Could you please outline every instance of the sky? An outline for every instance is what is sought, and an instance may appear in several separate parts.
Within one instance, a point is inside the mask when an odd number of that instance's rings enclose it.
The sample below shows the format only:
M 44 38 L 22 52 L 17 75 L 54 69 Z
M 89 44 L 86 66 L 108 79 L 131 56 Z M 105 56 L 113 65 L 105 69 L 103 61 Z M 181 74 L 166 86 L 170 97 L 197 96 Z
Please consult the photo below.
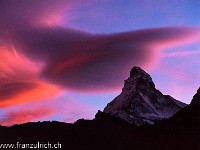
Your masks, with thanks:
M 170 95 L 176 99 L 189 104 L 193 96 L 200 85 L 200 1 L 198 0 L 83 0 L 0 0 L 0 124 L 7 126 L 34 121 L 54 120 L 72 123 L 81 118 L 90 119 L 94 118 L 95 114 L 98 110 L 103 110 L 107 103 L 108 103 L 121 93 L 124 82 L 129 76 L 130 71 L 133 66 L 139 66 L 150 74 L 157 88 L 165 95 Z

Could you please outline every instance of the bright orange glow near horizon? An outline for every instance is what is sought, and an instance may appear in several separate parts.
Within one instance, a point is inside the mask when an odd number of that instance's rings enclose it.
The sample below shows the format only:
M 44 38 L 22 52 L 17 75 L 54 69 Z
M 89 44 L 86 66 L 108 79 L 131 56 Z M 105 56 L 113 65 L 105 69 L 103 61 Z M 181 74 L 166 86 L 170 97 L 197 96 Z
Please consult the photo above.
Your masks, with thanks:
M 15 106 L 26 103 L 36 102 L 41 101 L 47 99 L 51 99 L 55 96 L 59 95 L 60 93 L 59 88 L 53 85 L 43 82 L 36 81 L 34 82 L 32 81 L 33 84 L 36 85 L 35 87 L 31 88 L 16 94 L 14 97 L 6 99 L 1 99 L 0 108 L 3 108 Z

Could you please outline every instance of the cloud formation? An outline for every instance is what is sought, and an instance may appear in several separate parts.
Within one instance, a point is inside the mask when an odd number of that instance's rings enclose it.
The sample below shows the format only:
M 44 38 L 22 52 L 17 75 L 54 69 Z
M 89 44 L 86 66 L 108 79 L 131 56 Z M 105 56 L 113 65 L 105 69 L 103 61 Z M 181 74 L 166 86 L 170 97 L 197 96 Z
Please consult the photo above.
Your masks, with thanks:
M 22 105 L 22 108 L 20 105 L 20 109 L 11 108 L 7 110 L 3 113 L 5 114 L 0 120 L 0 124 L 6 126 L 10 126 L 14 124 L 19 124 L 33 121 L 38 120 L 44 120 L 48 117 L 48 120 L 55 120 L 54 117 L 59 116 L 60 121 L 68 122 L 69 123 L 73 123 L 79 119 L 82 118 L 89 119 L 93 119 L 96 112 L 96 110 L 93 106 L 87 105 L 84 104 L 74 99 L 69 99 L 63 98 L 65 99 L 55 100 L 49 100 L 48 103 L 41 101 Z
M 133 66 L 139 66 L 147 70 L 156 64 L 160 57 L 162 50 L 171 46 L 183 44 L 196 40 L 199 35 L 199 30 L 194 28 L 179 27 L 163 28 L 158 28 L 122 33 L 102 35 L 98 35 L 86 33 L 79 31 L 71 30 L 57 27 L 51 28 L 29 28 L 29 30 L 23 30 L 23 32 L 18 32 L 12 37 L 16 50 L 25 55 L 30 59 L 34 61 L 42 61 L 45 65 L 40 75 L 42 78 L 69 90 L 80 91 L 101 91 L 114 90 L 122 85 L 122 81 L 127 77 L 130 70 Z
M 26 108 L 23 108 L 17 111 L 12 111 L 8 112 L 6 116 L 2 119 L 0 120 L 0 124 L 4 126 L 10 126 L 14 124 L 19 124 L 28 122 L 33 121 L 37 119 L 41 119 L 52 116 L 54 115 L 54 111 L 52 109 L 45 107 L 38 107 L 30 109 Z
M 185 56 L 197 54 L 200 54 L 200 50 L 193 50 L 195 51 L 190 50 L 190 51 L 179 52 L 165 53 L 161 56 L 164 57 L 170 57 L 181 56 Z
M 10 28 L 16 26 L 25 26 L 23 25 L 38 26 L 42 25 L 46 26 L 57 25 L 62 21 L 62 18 L 69 10 L 81 5 L 87 4 L 92 0 L 85 0 L 84 2 L 81 0 L 33 0 L 25 0 L 27 1 L 21 0 L 1 0 L 0 3 L 0 18 L 1 18 L 0 22 L 0 26 L 5 28 L 8 27 Z
M 3 85 L 0 90 L 0 99 L 1 103 L 0 104 L 0 108 L 4 108 L 11 107 L 23 104 L 25 103 L 36 102 L 44 100 L 51 99 L 59 95 L 62 92 L 55 86 L 44 82 L 40 82 L 34 81 L 36 82 L 29 82 L 31 83 L 23 82 L 13 82 L 6 84 Z
M 42 64 L 35 63 L 30 60 L 26 57 L 15 50 L 14 48 L 8 47 L 7 48 L 0 46 L 0 100 L 0 108 L 4 108 L 18 105 L 23 104 L 28 102 L 39 101 L 41 100 L 50 98 L 50 97 L 58 95 L 60 92 L 58 87 L 54 85 L 48 83 L 40 79 L 39 81 L 38 77 L 42 68 Z
M 0 100 L 6 100 L 12 97 L 16 97 L 18 93 L 21 93 L 27 90 L 29 90 L 37 87 L 38 86 L 34 83 L 28 82 L 12 82 L 10 83 L 4 84 L 3 86 L 1 85 L 0 89 L 3 89 L 0 92 L 1 92 L 0 95 Z
M 16 52 L 24 55 L 32 62 L 37 62 L 43 64 L 38 75 L 38 79 L 42 78 L 50 83 L 55 84 L 68 90 L 86 92 L 112 91 L 118 89 L 122 85 L 122 81 L 128 76 L 130 69 L 134 66 L 139 66 L 147 70 L 156 64 L 159 59 L 162 50 L 171 46 L 182 44 L 196 40 L 199 35 L 199 29 L 186 27 L 170 27 L 149 29 L 122 33 L 108 34 L 104 35 L 100 34 L 93 34 L 64 28 L 57 26 L 49 26 L 42 23 L 38 26 L 38 22 L 42 22 L 59 14 L 61 16 L 70 8 L 82 3 L 79 1 L 69 1 L 61 0 L 58 2 L 54 0 L 48 1 L 29 1 L 25 2 L 20 0 L 7 2 L 3 0 L 1 3 L 1 18 L 4 18 L 5 22 L 0 22 L 0 30 L 3 34 L 0 35 L 0 40 L 5 47 L 12 45 L 16 51 Z

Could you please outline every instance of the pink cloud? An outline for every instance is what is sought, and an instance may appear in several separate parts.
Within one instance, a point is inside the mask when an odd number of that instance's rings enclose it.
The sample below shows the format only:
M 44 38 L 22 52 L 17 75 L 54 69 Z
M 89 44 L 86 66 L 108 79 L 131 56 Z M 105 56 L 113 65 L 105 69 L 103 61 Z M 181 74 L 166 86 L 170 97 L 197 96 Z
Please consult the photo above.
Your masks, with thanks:
M 50 97 L 58 95 L 60 92 L 59 88 L 56 86 L 39 79 L 38 78 L 43 66 L 43 63 L 40 63 L 34 62 L 30 60 L 26 57 L 20 53 L 16 51 L 14 47 L 6 47 L 0 46 L 0 99 L 1 103 L 0 104 L 0 108 L 2 108 L 9 107 L 26 103 L 34 101 L 38 101 L 49 98 Z
M 121 87 L 123 80 L 128 76 L 130 69 L 134 66 L 139 66 L 147 70 L 151 69 L 159 60 L 162 50 L 166 47 L 182 44 L 186 42 L 191 42 L 197 38 L 196 29 L 192 28 L 160 28 L 158 29 L 152 29 L 107 35 L 97 35 L 87 34 L 80 32 L 63 30 L 63 34 L 65 31 L 65 39 L 71 38 L 68 43 L 62 42 L 62 38 L 58 37 L 56 39 L 61 39 L 59 43 L 55 42 L 61 46 L 59 50 L 56 46 L 56 53 L 53 52 L 53 46 L 49 47 L 51 53 L 54 57 L 44 54 L 47 60 L 47 64 L 42 75 L 49 81 L 55 84 L 57 84 L 70 90 L 87 92 L 90 91 L 111 91 Z M 29 55 L 32 55 L 31 51 L 29 51 Z M 37 55 L 41 54 L 39 51 Z M 46 42 L 43 38 L 44 42 Z
M 162 57 L 170 57 L 181 56 L 185 56 L 197 54 L 200 54 L 200 50 L 193 50 L 195 51 L 190 51 L 178 52 L 164 53 L 163 52 Z
M 27 1 L 21 0 L 8 0 L 10 1 L 5 0 L 1 0 L 0 3 L 0 18 L 4 18 L 0 21 L 0 26 L 9 25 L 9 27 L 11 27 L 10 25 L 13 24 L 22 26 L 26 24 L 28 25 L 41 26 L 52 26 L 59 25 L 63 20 L 62 16 L 63 17 L 66 12 L 67 14 L 69 10 L 74 8 L 75 7 L 82 5 L 88 4 L 92 0 L 85 0 L 84 2 L 80 0 L 33 0 L 35 1 L 29 0 L 25 0 Z
M 26 103 L 34 102 L 38 101 L 42 101 L 46 99 L 52 98 L 58 96 L 62 91 L 59 90 L 56 86 L 43 82 L 34 81 L 30 82 L 23 82 L 19 81 L 17 82 L 12 82 L 1 85 L 0 94 L 0 99 L 1 103 L 0 104 L 0 108 L 4 108 L 11 107 L 19 105 Z
M 106 91 L 112 91 L 117 89 L 122 86 L 122 81 L 127 78 L 130 70 L 133 66 L 139 66 L 146 70 L 148 70 L 155 66 L 159 60 L 163 49 L 171 46 L 183 44 L 186 42 L 191 42 L 195 40 L 199 34 L 198 29 L 194 28 L 179 27 L 149 29 L 137 31 L 104 35 L 98 35 L 72 30 L 65 29 L 57 27 L 47 28 L 39 28 L 25 27 L 23 31 L 17 29 L 15 34 L 11 37 L 13 41 L 16 51 L 23 54 L 33 62 L 42 62 L 43 64 L 39 76 L 47 81 L 67 89 L 70 90 L 82 92 L 99 91 L 105 92 Z
M 35 79 L 38 75 L 42 69 L 42 62 L 40 63 L 34 62 L 32 61 L 21 53 L 17 51 L 16 50 L 12 45 L 10 46 L 4 46 L 0 45 L 0 79 L 8 80 L 11 80 L 11 78 L 14 80 L 26 80 Z
M 187 81 L 191 79 L 191 75 L 190 75 L 186 72 L 182 71 L 183 68 L 175 67 L 173 67 L 162 64 L 163 65 L 159 68 L 161 69 L 163 73 L 167 74 L 167 76 L 173 78 L 171 79 L 182 80 Z
M 4 126 L 10 126 L 14 124 L 19 124 L 33 121 L 37 119 L 42 119 L 48 117 L 53 116 L 55 112 L 52 109 L 44 107 L 38 107 L 34 108 L 31 108 L 33 109 L 27 108 L 23 108 L 17 111 L 12 111 L 8 112 L 6 116 L 2 119 L 0 120 L 0 124 Z
M 47 102 L 49 103 L 47 103 L 43 101 L 38 101 L 30 103 L 24 104 L 20 106 L 20 110 L 18 107 L 14 106 L 13 107 L 4 109 L 5 113 L 4 117 L 0 120 L 0 124 L 6 126 L 10 126 L 14 124 L 20 124 L 37 120 L 46 120 L 46 118 L 55 118 L 52 120 L 56 120 L 59 119 L 59 121 L 65 121 L 63 122 L 73 123 L 77 120 L 81 118 L 88 119 L 93 119 L 96 112 L 96 108 L 90 105 L 87 105 L 77 101 L 77 100 L 66 98 L 64 100 L 60 100 L 52 99 Z M 57 119 L 56 116 L 60 116 Z
M 59 2 L 54 0 L 46 1 L 27 1 L 26 3 L 20 0 L 7 2 L 3 0 L 1 7 L 1 17 L 6 18 L 6 22 L 0 22 L 0 32 L 3 32 L 0 36 L 0 42 L 7 47 L 11 45 L 14 49 L 14 53 L 23 55 L 29 61 L 33 64 L 37 62 L 39 70 L 36 74 L 34 80 L 41 82 L 41 79 L 47 83 L 55 85 L 72 91 L 85 92 L 107 92 L 114 91 L 121 88 L 124 79 L 126 79 L 132 66 L 139 66 L 148 71 L 154 67 L 159 61 L 163 50 L 170 47 L 195 41 L 200 36 L 200 32 L 198 28 L 182 27 L 167 27 L 150 29 L 120 33 L 101 35 L 103 34 L 93 34 L 60 27 L 57 25 L 53 26 L 43 23 L 50 18 L 58 18 L 60 17 L 55 17 L 57 14 L 62 16 L 63 11 L 68 11 L 68 7 L 74 7 L 82 3 L 79 1 L 66 1 L 60 0 Z M 14 71 L 13 75 L 19 77 L 20 70 L 18 66 L 15 70 L 12 67 L 10 72 Z M 26 70 L 32 70 L 28 67 L 22 67 Z M 7 69 L 4 65 L 4 70 L 10 70 L 9 66 Z M 37 25 L 38 22 L 44 25 Z M 3 70 L 2 76 L 5 73 Z M 50 20 L 49 22 L 55 22 Z

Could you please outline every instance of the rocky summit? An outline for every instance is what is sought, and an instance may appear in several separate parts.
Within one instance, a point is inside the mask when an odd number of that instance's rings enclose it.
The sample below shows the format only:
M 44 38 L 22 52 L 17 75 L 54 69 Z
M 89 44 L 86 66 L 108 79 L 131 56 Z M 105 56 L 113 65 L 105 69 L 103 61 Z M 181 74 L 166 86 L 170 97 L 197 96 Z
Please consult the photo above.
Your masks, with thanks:
M 155 84 L 152 80 L 151 76 L 139 67 L 133 67 L 130 73 L 130 77 L 126 80 L 125 81 L 124 86 L 120 95 L 118 96 L 105 107 L 104 112 L 113 115 L 122 119 L 128 122 L 137 126 L 139 126 L 143 125 L 147 123 L 153 124 L 155 120 L 160 120 L 164 118 L 168 118 L 170 117 L 182 108 L 186 106 L 187 104 L 181 102 L 168 95 L 163 95 L 160 91 L 155 88 Z

